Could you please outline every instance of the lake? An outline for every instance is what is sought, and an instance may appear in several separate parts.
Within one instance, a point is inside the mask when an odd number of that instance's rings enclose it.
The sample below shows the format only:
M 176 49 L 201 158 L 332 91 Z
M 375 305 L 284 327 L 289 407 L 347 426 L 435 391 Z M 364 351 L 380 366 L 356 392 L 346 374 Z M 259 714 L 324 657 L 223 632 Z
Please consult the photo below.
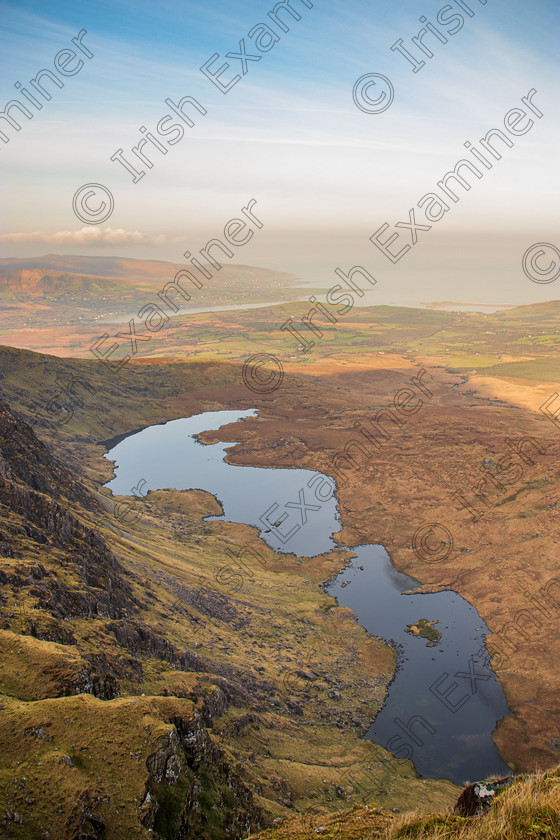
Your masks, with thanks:
M 336 547 L 332 534 L 342 529 L 338 517 L 334 480 L 308 470 L 298 469 L 268 469 L 231 465 L 224 461 L 224 455 L 235 443 L 201 444 L 193 437 L 204 430 L 215 430 L 234 422 L 256 416 L 256 410 L 234 411 L 226 410 L 201 414 L 149 427 L 125 437 L 115 438 L 119 441 L 106 456 L 115 462 L 116 477 L 106 485 L 115 493 L 128 496 L 141 478 L 147 482 L 142 491 L 170 488 L 205 490 L 217 497 L 225 513 L 219 519 L 252 525 L 258 528 L 263 539 L 275 550 L 305 556 L 312 556 L 326 552 Z
M 398 666 L 384 707 L 372 724 L 366 736 L 385 747 L 399 758 L 411 758 L 421 776 L 446 777 L 459 784 L 482 779 L 494 772 L 504 776 L 511 772 L 503 760 L 490 736 L 498 720 L 510 712 L 502 689 L 491 669 L 485 647 L 485 637 L 490 631 L 473 606 L 452 590 L 429 594 L 401 594 L 419 587 L 418 581 L 397 571 L 384 548 L 378 545 L 364 545 L 352 549 L 357 555 L 326 589 L 341 605 L 350 608 L 358 615 L 360 624 L 369 632 L 394 643 L 399 655 Z M 426 639 L 406 632 L 406 627 L 422 618 L 438 621 L 435 627 L 442 635 L 439 642 L 429 647 Z
M 510 713 L 503 692 L 490 667 L 484 644 L 488 629 L 472 605 L 451 590 L 432 594 L 402 594 L 419 587 L 417 580 L 397 572 L 383 546 L 371 544 L 350 549 L 356 555 L 339 575 L 324 587 L 341 605 L 353 609 L 365 630 L 394 644 L 399 656 L 397 671 L 389 689 L 385 705 L 365 736 L 385 747 L 398 758 L 410 758 L 421 775 L 452 780 L 459 784 L 495 773 L 505 775 L 509 772 L 490 736 L 500 718 Z M 239 466 L 228 464 L 223 457 L 235 443 L 202 444 L 195 438 L 198 433 L 256 417 L 256 409 L 210 412 L 155 425 L 105 443 L 109 451 L 105 457 L 115 462 L 115 476 L 107 485 L 115 494 L 128 495 L 141 479 L 146 481 L 141 493 L 158 489 L 202 489 L 214 495 L 222 505 L 223 516 L 211 517 L 258 527 L 262 539 L 275 550 L 305 557 L 325 553 L 338 546 L 333 537 L 341 528 L 334 479 L 312 470 Z M 423 618 L 439 622 L 434 626 L 443 636 L 431 647 L 426 639 L 406 632 L 407 626 Z

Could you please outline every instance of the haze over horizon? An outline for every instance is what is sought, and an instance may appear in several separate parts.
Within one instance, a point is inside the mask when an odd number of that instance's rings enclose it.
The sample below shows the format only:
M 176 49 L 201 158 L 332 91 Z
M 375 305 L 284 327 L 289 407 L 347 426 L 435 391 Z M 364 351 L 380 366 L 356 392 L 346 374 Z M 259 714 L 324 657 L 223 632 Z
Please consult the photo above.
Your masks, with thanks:
M 528 11 L 518 0 L 507 7 L 472 0 L 461 29 L 441 43 L 432 35 L 425 42 L 434 53 L 416 73 L 404 54 L 390 48 L 401 39 L 410 50 L 422 16 L 435 23 L 443 4 L 406 1 L 397 10 L 375 9 L 359 0 L 343 11 L 334 3 L 293 3 L 301 19 L 285 16 L 287 29 L 271 49 L 245 64 L 227 56 L 244 37 L 247 54 L 258 52 L 248 35 L 272 6 L 251 0 L 235 10 L 230 5 L 187 3 L 178 21 L 175 3 L 149 4 L 105 4 L 56 2 L 47 9 L 35 2 L 4 3 L 5 23 L 2 41 L 5 57 L 1 95 L 5 103 L 17 97 L 42 68 L 53 68 L 53 60 L 82 30 L 83 66 L 59 88 L 47 80 L 52 97 L 29 119 L 19 114 L 20 132 L 2 122 L 8 141 L 0 144 L 6 165 L 5 188 L 10 197 L 0 240 L 1 256 L 38 256 L 47 252 L 108 255 L 183 262 L 185 249 L 195 254 L 212 238 L 223 236 L 224 225 L 252 198 L 263 226 L 246 246 L 235 251 L 234 262 L 292 272 L 311 285 L 330 287 L 335 268 L 363 264 L 378 280 L 374 296 L 381 301 L 461 300 L 511 304 L 545 300 L 558 296 L 554 285 L 531 284 L 521 269 L 522 254 L 536 242 L 554 242 L 555 97 L 553 2 L 541 0 Z M 465 142 L 476 144 L 493 128 L 504 130 L 504 116 L 534 90 L 532 124 L 511 143 L 468 191 L 461 189 L 442 219 L 418 234 L 418 244 L 395 265 L 368 240 L 382 225 L 408 221 L 410 208 L 416 208 L 416 221 L 426 223 L 416 205 L 467 152 Z M 109 160 L 118 150 L 141 169 L 131 150 L 142 138 L 140 126 L 152 131 L 173 104 L 186 96 L 194 97 L 208 113 L 189 112 L 196 123 L 162 153 L 151 145 L 151 166 L 136 184 L 120 162 Z M 114 195 L 114 212 L 104 225 L 82 224 L 72 211 L 72 198 L 79 186 L 101 183 Z M 365 113 L 353 103 L 352 90 L 358 77 L 379 72 L 393 81 L 394 103 L 384 113 Z M 230 68 L 222 78 L 239 70 L 242 78 L 225 94 L 199 69 L 216 53 Z M 403 229 L 398 245 L 410 240 Z
M 472 236 L 459 234 L 442 237 L 418 259 L 409 265 L 403 264 L 391 267 L 384 273 L 382 264 L 373 274 L 378 284 L 356 302 L 356 306 L 396 305 L 414 307 L 445 303 L 497 306 L 520 306 L 557 300 L 553 286 L 529 283 L 523 274 L 524 283 L 511 284 L 511 277 L 517 277 L 520 263 L 516 237 Z M 290 235 L 290 242 L 295 243 L 294 253 L 283 258 L 278 257 L 275 265 L 265 264 L 270 252 L 254 243 L 255 262 L 224 262 L 223 269 L 246 266 L 294 274 L 302 291 L 302 299 L 306 298 L 308 288 L 328 290 L 337 279 L 333 269 L 338 266 L 336 248 L 316 259 L 307 238 Z M 142 260 L 167 262 L 171 265 L 187 264 L 184 259 L 172 260 L 154 256 L 141 257 L 133 254 L 125 256 L 117 252 L 110 254 L 76 252 L 72 253 L 62 248 L 60 252 L 46 251 L 28 259 L 37 260 L 50 256 Z M 356 238 L 351 241 L 343 243 L 356 258 L 353 262 L 368 265 L 369 242 Z M 207 291 L 193 289 L 192 300 L 184 303 L 182 309 L 213 307 L 213 302 L 207 299 Z M 220 273 L 216 272 L 206 288 L 218 289 L 220 284 Z M 485 264 L 491 283 L 479 271 L 480 262 Z M 16 255 L 5 255 L 2 259 L 27 260 Z M 257 292 L 255 302 L 261 299 Z M 438 270 L 434 274 L 434 264 Z
M 305 840 L 317 834 L 327 840 L 478 840 L 556 838 L 560 819 L 560 562 L 557 518 L 560 499 L 560 242 L 557 226 L 559 102 L 557 0 L 403 0 L 399 3 L 358 0 L 159 0 L 51 0 L 2 0 L 0 130 L 6 196 L 0 238 L 0 840 Z

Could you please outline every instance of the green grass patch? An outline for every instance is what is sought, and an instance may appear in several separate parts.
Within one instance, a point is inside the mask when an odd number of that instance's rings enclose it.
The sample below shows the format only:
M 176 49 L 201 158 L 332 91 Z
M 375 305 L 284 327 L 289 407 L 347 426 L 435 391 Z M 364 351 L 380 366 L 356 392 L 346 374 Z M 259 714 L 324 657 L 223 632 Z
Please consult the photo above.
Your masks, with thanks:
M 517 378 L 547 382 L 556 382 L 560 381 L 560 366 L 558 359 L 546 358 L 516 362 L 512 362 L 493 365 L 485 368 L 485 374 L 493 376 Z

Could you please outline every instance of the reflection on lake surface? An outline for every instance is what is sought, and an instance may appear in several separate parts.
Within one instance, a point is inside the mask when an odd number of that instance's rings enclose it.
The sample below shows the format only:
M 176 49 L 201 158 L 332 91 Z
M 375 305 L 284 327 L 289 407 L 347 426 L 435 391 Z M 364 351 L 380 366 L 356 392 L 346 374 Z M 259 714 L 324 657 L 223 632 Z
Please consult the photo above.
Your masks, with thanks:
M 382 545 L 364 545 L 351 550 L 357 555 L 326 589 L 341 605 L 353 609 L 364 629 L 397 645 L 400 665 L 388 693 L 387 702 L 366 735 L 401 758 L 411 758 L 421 775 L 448 778 L 458 783 L 509 772 L 490 737 L 498 719 L 509 713 L 503 692 L 489 666 L 483 639 L 488 630 L 475 608 L 453 591 L 405 596 L 401 592 L 418 588 L 419 582 L 396 571 Z M 114 493 L 128 495 L 141 478 L 145 480 L 144 491 L 168 488 L 204 490 L 218 497 L 224 512 L 221 519 L 256 526 L 262 537 L 274 550 L 310 557 L 338 547 L 332 538 L 340 529 L 333 479 L 310 470 L 249 467 L 228 464 L 223 456 L 234 443 L 200 444 L 193 436 L 205 430 L 216 430 L 227 424 L 256 417 L 258 411 L 252 410 L 208 412 L 144 429 L 119 440 L 106 457 L 115 462 L 116 476 L 107 485 Z M 423 618 L 435 620 L 443 638 L 430 648 L 425 639 L 405 633 L 406 626 Z

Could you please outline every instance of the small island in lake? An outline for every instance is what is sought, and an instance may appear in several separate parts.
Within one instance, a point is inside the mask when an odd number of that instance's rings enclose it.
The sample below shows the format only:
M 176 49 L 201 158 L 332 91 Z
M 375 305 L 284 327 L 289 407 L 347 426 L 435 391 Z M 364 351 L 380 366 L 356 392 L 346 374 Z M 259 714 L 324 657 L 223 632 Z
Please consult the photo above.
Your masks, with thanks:
M 440 640 L 442 636 L 441 632 L 433 627 L 439 622 L 436 620 L 431 621 L 425 618 L 421 618 L 417 622 L 407 625 L 405 632 L 422 637 L 428 640 L 427 642 L 427 646 L 435 646 Z

